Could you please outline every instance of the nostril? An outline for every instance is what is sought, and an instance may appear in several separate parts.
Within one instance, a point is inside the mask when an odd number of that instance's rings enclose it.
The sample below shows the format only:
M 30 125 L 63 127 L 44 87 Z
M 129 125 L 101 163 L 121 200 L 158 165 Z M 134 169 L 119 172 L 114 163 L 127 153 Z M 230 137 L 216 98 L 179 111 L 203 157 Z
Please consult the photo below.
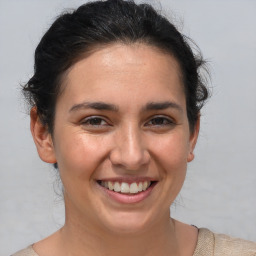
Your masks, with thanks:
M 109 157 L 110 160 L 112 164 L 117 166 L 121 166 L 128 170 L 135 171 L 148 164 L 150 160 L 150 156 L 149 153 L 143 150 L 141 151 L 131 151 L 123 149 L 116 149 L 112 151 Z

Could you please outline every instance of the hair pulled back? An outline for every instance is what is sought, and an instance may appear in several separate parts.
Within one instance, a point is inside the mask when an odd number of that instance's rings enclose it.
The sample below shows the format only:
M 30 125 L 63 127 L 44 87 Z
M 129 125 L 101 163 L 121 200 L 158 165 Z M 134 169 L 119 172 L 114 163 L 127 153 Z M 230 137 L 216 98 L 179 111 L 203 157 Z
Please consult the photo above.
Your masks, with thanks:
M 181 69 L 186 99 L 187 114 L 191 131 L 193 131 L 201 109 L 208 96 L 208 91 L 200 75 L 199 69 L 205 64 L 200 54 L 195 55 L 188 43 L 188 39 L 177 30 L 173 24 L 169 22 L 166 18 L 159 14 L 149 4 L 137 4 L 133 1 L 115 0 L 108 0 L 106 1 L 100 1 L 90 2 L 81 6 L 76 10 L 60 15 L 45 34 L 36 49 L 35 54 L 34 76 L 23 86 L 23 93 L 28 100 L 32 107 L 35 106 L 41 122 L 48 127 L 49 132 L 53 133 L 54 127 L 54 120 L 56 100 L 61 90 L 62 79 L 64 79 L 64 74 L 72 65 L 98 47 L 118 42 L 128 44 L 136 43 L 138 42 L 153 46 L 175 57 L 179 64 Z

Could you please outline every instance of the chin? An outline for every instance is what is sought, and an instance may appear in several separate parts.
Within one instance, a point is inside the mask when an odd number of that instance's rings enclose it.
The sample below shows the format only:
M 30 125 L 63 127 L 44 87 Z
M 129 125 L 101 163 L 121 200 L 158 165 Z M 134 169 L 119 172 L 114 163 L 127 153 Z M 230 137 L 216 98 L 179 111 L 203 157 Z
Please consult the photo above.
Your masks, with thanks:
M 149 217 L 150 216 L 145 216 L 146 214 L 145 213 L 125 212 L 121 212 L 117 214 L 113 214 L 109 220 L 104 223 L 105 227 L 111 232 L 119 234 L 134 234 L 144 232 L 149 228 L 151 221 Z

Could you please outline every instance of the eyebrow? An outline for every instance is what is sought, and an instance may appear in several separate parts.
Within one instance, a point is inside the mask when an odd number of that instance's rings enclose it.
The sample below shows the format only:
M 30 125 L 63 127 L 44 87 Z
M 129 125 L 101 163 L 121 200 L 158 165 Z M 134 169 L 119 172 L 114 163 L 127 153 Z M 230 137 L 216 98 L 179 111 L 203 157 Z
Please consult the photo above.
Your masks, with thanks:
M 144 110 L 164 110 L 169 108 L 173 108 L 179 110 L 180 112 L 184 112 L 183 111 L 182 107 L 178 104 L 174 102 L 168 101 L 164 101 L 166 102 L 151 102 L 147 104 L 146 105 L 143 109 Z
M 79 104 L 73 105 L 69 111 L 70 112 L 76 111 L 82 109 L 87 109 L 104 110 L 113 111 L 117 112 L 118 111 L 118 107 L 112 104 L 110 104 L 102 102 L 84 102 Z
M 117 112 L 120 110 L 119 109 L 116 105 L 102 102 L 84 102 L 82 103 L 73 105 L 70 109 L 69 112 L 77 111 L 78 110 L 83 109 L 87 109 L 104 110 Z M 169 108 L 173 108 L 179 110 L 180 112 L 184 112 L 183 111 L 182 107 L 178 104 L 174 102 L 168 101 L 164 101 L 166 102 L 153 102 L 147 103 L 145 107 L 143 107 L 143 111 L 162 110 L 168 109 Z

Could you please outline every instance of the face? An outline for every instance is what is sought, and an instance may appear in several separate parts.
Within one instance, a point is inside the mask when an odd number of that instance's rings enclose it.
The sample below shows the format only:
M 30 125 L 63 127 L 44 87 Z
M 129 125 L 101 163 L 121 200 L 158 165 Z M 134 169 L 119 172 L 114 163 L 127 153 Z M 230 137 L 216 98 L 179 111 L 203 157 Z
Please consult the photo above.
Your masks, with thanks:
M 41 139 L 41 146 L 35 132 L 36 122 L 32 123 L 32 130 L 40 156 L 46 162 L 57 162 L 64 187 L 64 191 L 67 218 L 78 220 L 94 227 L 116 232 L 134 232 L 155 224 L 165 218 L 169 218 L 169 208 L 179 192 L 183 184 L 186 172 L 187 162 L 192 160 L 193 156 L 192 152 L 197 138 L 197 130 L 191 135 L 186 112 L 186 103 L 179 66 L 175 59 L 171 56 L 163 53 L 152 47 L 140 44 L 134 45 L 125 45 L 115 44 L 99 50 L 78 62 L 69 70 L 63 88 L 63 92 L 57 100 L 53 139 L 45 130 Z

